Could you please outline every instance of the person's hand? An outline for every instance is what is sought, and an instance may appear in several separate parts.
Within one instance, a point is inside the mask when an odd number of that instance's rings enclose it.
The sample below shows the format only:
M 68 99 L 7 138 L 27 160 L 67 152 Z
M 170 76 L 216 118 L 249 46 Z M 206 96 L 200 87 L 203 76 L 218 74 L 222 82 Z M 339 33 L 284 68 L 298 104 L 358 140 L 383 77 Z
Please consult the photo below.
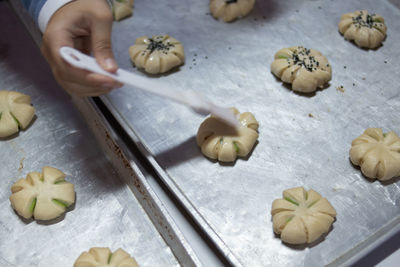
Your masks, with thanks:
M 90 72 L 73 67 L 64 61 L 59 54 L 59 49 L 64 46 L 72 47 L 81 51 L 87 54 L 93 53 L 97 61 L 106 71 L 115 72 L 118 67 L 112 53 L 111 46 L 111 33 L 113 17 L 110 8 L 105 0 L 76 0 L 65 5 L 54 13 L 49 22 L 43 36 L 43 41 L 41 49 L 43 54 L 49 63 L 55 78 L 60 85 L 71 95 L 84 96 L 96 96 L 108 93 L 115 88 L 123 86 L 111 78 L 106 76 Z

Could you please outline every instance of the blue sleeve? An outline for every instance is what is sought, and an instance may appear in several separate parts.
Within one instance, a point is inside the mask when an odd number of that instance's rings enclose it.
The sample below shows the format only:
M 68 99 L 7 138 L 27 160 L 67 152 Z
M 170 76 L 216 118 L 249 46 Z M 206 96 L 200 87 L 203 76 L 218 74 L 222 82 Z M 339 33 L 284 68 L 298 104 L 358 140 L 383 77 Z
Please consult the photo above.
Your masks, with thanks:
M 40 11 L 47 0 L 21 0 L 22 3 L 26 9 L 35 21 L 37 24 L 38 22 L 38 18 Z

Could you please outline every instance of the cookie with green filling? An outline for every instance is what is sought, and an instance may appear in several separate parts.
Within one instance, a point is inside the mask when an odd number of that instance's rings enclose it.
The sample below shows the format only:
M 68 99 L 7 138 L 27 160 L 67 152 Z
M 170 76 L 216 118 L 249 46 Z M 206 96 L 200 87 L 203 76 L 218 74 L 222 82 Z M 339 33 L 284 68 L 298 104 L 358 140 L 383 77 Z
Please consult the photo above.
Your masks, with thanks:
M 210 0 L 209 6 L 211 14 L 217 19 L 221 19 L 226 22 L 230 22 L 234 20 L 245 16 L 250 13 L 254 6 L 256 0 Z
M 87 252 L 83 252 L 77 259 L 72 267 L 102 267 L 106 266 L 113 267 L 140 267 L 137 263 L 134 258 L 133 258 L 126 252 L 119 247 L 113 254 L 109 248 L 94 247 Z
M 336 211 L 326 198 L 324 198 L 318 193 L 312 189 L 307 191 L 302 187 L 297 187 L 283 191 L 283 198 L 274 200 L 273 202 L 271 211 L 273 223 L 273 229 L 276 234 L 280 235 L 281 240 L 286 243 L 296 245 L 300 244 L 311 243 L 317 240 L 324 234 L 328 232 L 336 216 Z
M 119 21 L 127 17 L 131 16 L 133 12 L 133 8 L 134 0 L 113 0 L 112 3 L 112 11 L 114 19 L 114 20 Z
M 209 158 L 224 162 L 231 162 L 235 161 L 237 157 L 246 157 L 252 149 L 258 138 L 258 130 L 259 124 L 252 113 L 248 112 L 241 113 L 235 108 L 232 109 L 238 120 L 240 126 L 236 128 L 235 127 L 231 127 L 213 116 L 208 117 L 200 126 L 197 133 L 197 143 L 203 154 Z
M 43 168 L 42 173 L 36 172 L 29 173 L 26 178 L 22 178 L 12 185 L 11 189 L 12 193 L 10 197 L 11 204 L 12 206 L 18 214 L 26 219 L 33 217 L 37 220 L 50 220 L 58 217 L 65 212 L 67 208 L 75 202 L 75 198 L 74 185 L 66 181 L 65 180 L 65 174 L 58 169 L 47 166 Z
M 384 181 L 400 176 L 400 137 L 394 132 L 383 133 L 382 128 L 368 128 L 364 133 L 352 141 L 352 146 L 350 150 L 350 158 L 352 163 L 357 166 L 360 166 L 362 173 L 367 177 L 373 179 L 377 179 Z
M 13 91 L 9 91 L 1 90 L 0 93 L 0 138 L 8 137 L 16 133 L 21 129 L 24 129 L 29 126 L 35 114 L 35 109 L 31 105 L 31 100 L 30 96 L 17 92 Z

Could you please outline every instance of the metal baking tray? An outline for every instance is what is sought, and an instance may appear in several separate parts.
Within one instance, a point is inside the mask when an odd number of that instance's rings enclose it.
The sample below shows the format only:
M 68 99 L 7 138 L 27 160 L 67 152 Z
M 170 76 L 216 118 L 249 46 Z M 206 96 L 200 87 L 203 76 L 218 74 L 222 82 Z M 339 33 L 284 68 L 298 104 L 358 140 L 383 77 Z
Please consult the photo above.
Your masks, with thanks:
M 252 112 L 260 123 L 260 137 L 250 157 L 228 164 L 215 163 L 203 157 L 195 141 L 197 129 L 204 118 L 197 116 L 184 107 L 129 87 L 114 91 L 102 99 L 138 145 L 164 181 L 177 196 L 232 264 L 250 266 L 305 266 L 338 265 L 347 263 L 366 252 L 366 248 L 390 236 L 400 229 L 400 183 L 398 178 L 385 183 L 367 180 L 350 162 L 348 155 L 352 140 L 369 127 L 379 127 L 386 131 L 392 130 L 400 134 L 399 49 L 400 32 L 399 9 L 388 1 L 361 0 L 357 1 L 279 0 L 259 1 L 250 15 L 232 23 L 217 21 L 209 14 L 208 1 L 171 1 L 137 0 L 135 4 L 133 17 L 114 24 L 113 48 L 120 66 L 147 77 L 147 75 L 133 67 L 129 59 L 128 49 L 138 36 L 147 35 L 168 34 L 183 42 L 186 58 L 184 66 L 167 74 L 149 77 L 174 86 L 180 90 L 194 89 L 204 94 L 217 103 Z M 273 234 L 270 210 L 272 201 L 281 196 L 283 190 L 298 186 L 314 189 L 327 198 L 337 210 L 337 217 L 332 229 L 323 241 L 312 246 L 294 247 L 285 245 Z M 299 45 L 320 50 L 332 64 L 333 76 L 328 87 L 310 95 L 295 94 L 271 74 L 270 67 L 275 52 L 282 48 Z M 337 27 L 341 14 L 366 9 L 382 15 L 388 26 L 387 38 L 378 50 L 363 50 L 346 40 L 339 33 Z
M 109 247 L 113 251 L 120 247 L 135 257 L 140 266 L 192 266 L 196 264 L 196 258 L 162 206 L 148 187 L 142 183 L 139 171 L 127 177 L 141 191 L 134 194 L 110 162 L 117 156 L 110 152 L 106 157 L 87 125 L 67 95 L 55 82 L 47 65 L 34 43 L 5 1 L 0 3 L 0 23 L 6 27 L 0 27 L 0 89 L 15 90 L 30 95 L 36 111 L 36 117 L 29 128 L 12 137 L 0 140 L 0 175 L 3 185 L 0 190 L 0 266 L 72 266 L 78 256 L 92 247 Z M 47 165 L 58 168 L 68 175 L 66 179 L 75 184 L 76 202 L 62 217 L 46 222 L 39 222 L 23 219 L 15 213 L 8 199 L 11 193 L 10 187 L 17 179 L 26 177 L 27 173 L 40 170 Z M 119 159 L 123 158 L 121 149 L 114 143 L 112 149 L 118 149 Z M 134 163 L 125 163 L 126 172 L 135 167 Z M 110 135 L 114 134 L 110 129 L 97 127 Z M 150 212 L 148 205 L 157 206 Z

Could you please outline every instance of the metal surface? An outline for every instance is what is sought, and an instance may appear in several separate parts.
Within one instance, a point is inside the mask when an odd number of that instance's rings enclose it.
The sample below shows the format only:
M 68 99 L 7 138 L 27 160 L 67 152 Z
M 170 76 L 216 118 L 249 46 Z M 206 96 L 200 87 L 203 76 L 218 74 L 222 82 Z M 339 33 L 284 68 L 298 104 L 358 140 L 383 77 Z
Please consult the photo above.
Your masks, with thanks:
M 0 2 L 0 85 L 0 89 L 15 90 L 31 95 L 36 112 L 36 118 L 29 128 L 15 136 L 0 140 L 0 176 L 2 183 L 0 190 L 0 266 L 71 266 L 80 253 L 94 246 L 104 246 L 113 249 L 122 248 L 135 257 L 140 266 L 178 266 L 179 264 L 172 252 L 126 184 L 122 182 L 100 149 L 92 134 L 66 94 L 55 83 L 47 66 L 39 51 L 23 27 L 10 10 L 5 2 Z M 77 198 L 74 206 L 62 217 L 45 223 L 21 219 L 13 210 L 8 199 L 11 193 L 10 188 L 18 178 L 25 177 L 28 172 L 39 171 L 46 165 L 57 167 L 67 175 L 66 179 L 74 184 Z
M 92 98 L 74 98 L 73 101 L 75 105 L 82 114 L 91 129 L 95 135 L 99 143 L 123 181 L 128 185 L 165 241 L 170 247 L 174 255 L 182 266 L 201 266 L 200 262 L 190 245 L 188 243 L 168 211 L 164 204 L 159 198 L 155 191 L 155 187 L 150 185 L 150 181 L 145 176 L 145 169 L 141 168 L 139 161 L 129 148 L 127 144 L 123 141 L 124 137 L 119 135 L 118 129 L 112 127 L 95 102 Z
M 103 99 L 133 138 L 149 152 L 143 151 L 171 189 L 177 195 L 203 228 L 233 263 L 248 266 L 288 266 L 339 265 L 355 255 L 360 255 L 366 247 L 379 241 L 379 237 L 399 229 L 400 199 L 399 178 L 386 183 L 368 181 L 350 162 L 348 157 L 351 141 L 369 127 L 380 127 L 387 131 L 392 130 L 400 134 L 399 50 L 400 31 L 399 10 L 388 1 L 257 1 L 255 8 L 249 17 L 228 24 L 214 20 L 209 14 L 208 1 L 148 1 L 135 1 L 134 17 L 115 24 L 113 38 L 114 50 L 121 67 L 146 75 L 131 67 L 128 50 L 138 36 L 167 33 L 182 42 L 185 48 L 186 63 L 177 70 L 154 78 L 183 90 L 187 88 L 198 90 L 217 103 L 236 107 L 241 111 L 252 111 L 260 123 L 260 139 L 249 158 L 237 160 L 234 164 L 221 164 L 209 161 L 201 155 L 195 141 L 195 134 L 203 118 L 196 117 L 181 107 L 127 87 L 114 91 Z M 337 219 L 326 239 L 310 247 L 290 247 L 285 245 L 273 234 L 270 210 L 272 201 L 281 196 L 282 190 L 300 185 L 316 190 L 329 200 L 337 210 Z M 333 77 L 328 87 L 308 96 L 293 93 L 272 75 L 269 67 L 277 50 L 294 45 L 301 45 L 319 50 L 327 57 L 333 68 Z M 338 32 L 337 25 L 342 14 L 365 8 L 383 16 L 388 26 L 387 37 L 383 46 L 376 50 L 364 50 L 345 40 Z

